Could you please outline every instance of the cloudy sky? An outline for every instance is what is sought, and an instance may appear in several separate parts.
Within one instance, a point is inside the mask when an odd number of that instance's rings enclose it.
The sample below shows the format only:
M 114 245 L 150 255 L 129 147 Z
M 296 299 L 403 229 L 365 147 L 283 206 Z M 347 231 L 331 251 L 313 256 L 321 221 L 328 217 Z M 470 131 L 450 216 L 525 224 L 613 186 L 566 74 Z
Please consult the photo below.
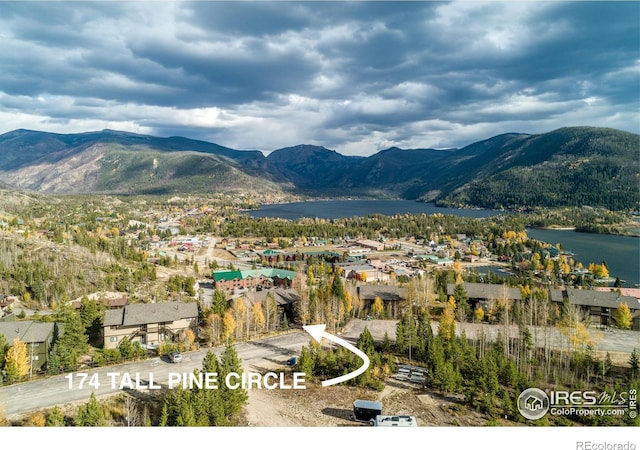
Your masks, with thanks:
M 259 149 L 265 151 L 300 144 L 321 145 L 344 154 L 367 155 L 391 146 L 406 148 L 457 148 L 505 132 L 541 133 L 565 126 L 585 125 L 610 127 L 640 133 L 640 2 L 608 2 L 461 1 L 457 2 L 287 2 L 283 1 L 109 2 L 0 2 L 0 133 L 20 128 L 66 133 L 92 131 L 108 128 L 164 136 L 181 136 L 206 140 L 237 149 Z

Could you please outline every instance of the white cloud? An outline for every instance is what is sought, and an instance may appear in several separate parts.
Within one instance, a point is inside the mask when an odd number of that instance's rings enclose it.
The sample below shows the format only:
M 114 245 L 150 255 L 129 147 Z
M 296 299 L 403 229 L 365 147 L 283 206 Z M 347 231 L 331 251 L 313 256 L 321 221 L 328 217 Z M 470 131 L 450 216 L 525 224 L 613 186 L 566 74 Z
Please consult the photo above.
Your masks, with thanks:
M 321 145 L 346 153 L 367 154 L 388 146 L 441 148 L 465 145 L 504 132 L 542 132 L 568 125 L 603 125 L 637 132 L 640 116 L 637 107 L 640 72 L 637 13 L 640 8 L 635 2 L 616 2 L 605 15 L 599 2 L 412 2 L 396 8 L 385 2 L 323 2 L 236 4 L 232 2 L 95 2 L 77 3 L 48 2 L 35 9 L 19 3 L 7 3 L 0 20 L 0 132 L 24 127 L 64 133 L 110 128 L 168 136 L 178 130 L 188 137 L 211 140 L 228 147 L 269 150 L 301 143 Z

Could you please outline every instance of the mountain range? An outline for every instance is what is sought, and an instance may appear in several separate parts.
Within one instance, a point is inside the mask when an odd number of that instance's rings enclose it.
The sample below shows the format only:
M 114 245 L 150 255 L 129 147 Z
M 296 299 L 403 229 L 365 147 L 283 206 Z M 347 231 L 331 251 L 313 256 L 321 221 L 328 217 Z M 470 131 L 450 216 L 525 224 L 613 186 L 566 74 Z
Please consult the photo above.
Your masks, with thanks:
M 260 151 L 237 150 L 213 143 L 180 137 L 166 138 L 109 130 L 72 134 L 60 134 L 20 129 L 0 135 L 0 184 L 10 188 L 62 194 L 110 193 L 115 194 L 161 194 L 228 191 L 240 189 L 295 193 L 312 197 L 351 196 L 412 199 L 452 206 L 468 206 L 498 208 L 531 208 L 537 206 L 583 206 L 603 207 L 613 210 L 637 209 L 640 202 L 640 165 L 639 161 L 640 135 L 608 128 L 584 127 L 568 127 L 541 134 L 507 133 L 457 149 L 402 149 L 394 147 L 380 151 L 368 157 L 350 156 L 319 146 L 301 145 L 274 150 L 266 156 Z

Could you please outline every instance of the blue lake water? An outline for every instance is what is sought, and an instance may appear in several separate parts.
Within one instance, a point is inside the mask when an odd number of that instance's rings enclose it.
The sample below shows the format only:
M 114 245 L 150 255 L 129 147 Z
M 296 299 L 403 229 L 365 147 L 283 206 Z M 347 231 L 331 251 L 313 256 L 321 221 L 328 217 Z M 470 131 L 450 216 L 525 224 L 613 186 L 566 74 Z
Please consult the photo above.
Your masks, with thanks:
M 489 217 L 505 213 L 500 211 L 477 209 L 462 209 L 437 207 L 432 203 L 425 203 L 407 200 L 328 200 L 326 201 L 314 201 L 267 205 L 258 210 L 252 210 L 247 213 L 254 217 L 277 217 L 285 219 L 294 220 L 305 217 L 333 219 L 376 214 L 390 215 L 399 214 L 450 214 L 459 216 L 476 218 Z
M 640 239 L 635 237 L 621 236 L 560 230 L 528 229 L 527 233 L 529 237 L 555 245 L 560 242 L 563 250 L 574 253 L 573 259 L 580 262 L 586 267 L 592 262 L 598 264 L 605 262 L 612 277 L 618 277 L 626 282 L 624 287 L 633 287 L 640 282 Z

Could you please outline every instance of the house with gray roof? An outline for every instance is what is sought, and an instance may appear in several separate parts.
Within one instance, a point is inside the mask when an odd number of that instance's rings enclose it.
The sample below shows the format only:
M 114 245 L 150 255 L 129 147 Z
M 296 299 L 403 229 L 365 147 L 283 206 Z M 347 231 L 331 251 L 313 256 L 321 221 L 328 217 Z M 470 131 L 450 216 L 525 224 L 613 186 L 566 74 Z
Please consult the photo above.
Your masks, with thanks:
M 9 321 L 5 322 L 0 322 L 0 334 L 6 338 L 8 344 L 11 346 L 15 338 L 27 344 L 27 348 L 31 359 L 31 368 L 33 372 L 38 371 L 47 363 L 56 325 L 55 323 L 49 322 L 19 321 Z
M 469 303 L 475 303 L 479 301 L 500 300 L 522 300 L 521 291 L 519 288 L 510 287 L 502 284 L 492 284 L 478 283 L 464 282 L 463 287 L 469 299 Z M 447 286 L 447 296 L 454 295 L 456 284 L 450 282 Z
M 615 290 L 609 291 L 604 291 L 588 289 L 571 289 L 561 290 L 555 289 L 550 291 L 550 298 L 552 302 L 560 303 L 567 302 L 580 308 L 584 313 L 588 315 L 593 323 L 605 326 L 615 325 L 614 318 L 619 307 L 623 303 L 628 306 L 632 317 L 632 322 L 631 329 L 640 331 L 640 300 L 634 296 L 622 295 L 622 293 Z
M 380 298 L 386 310 L 390 312 L 394 317 L 405 309 L 409 307 L 407 301 L 408 295 L 408 291 L 406 287 L 387 285 L 377 285 L 370 284 L 357 287 L 358 298 L 363 302 L 365 311 L 369 311 L 376 298 Z
M 485 317 L 489 317 L 488 313 L 491 311 L 496 302 L 510 301 L 510 302 L 522 300 L 522 294 L 520 289 L 502 284 L 474 283 L 465 281 L 462 285 L 466 293 L 468 298 L 467 302 L 473 311 L 479 307 L 483 309 Z M 456 285 L 454 282 L 447 285 L 447 296 L 454 296 Z
M 146 348 L 156 348 L 161 342 L 177 340 L 183 337 L 187 329 L 191 329 L 197 337 L 198 313 L 198 307 L 196 302 L 186 303 L 176 301 L 172 302 L 144 303 L 131 304 L 119 309 L 106 310 L 103 325 L 103 338 L 104 348 L 116 348 L 125 336 L 132 342 L 139 342 Z
M 277 306 L 279 322 L 282 323 L 283 319 L 286 317 L 288 324 L 299 322 L 298 312 L 301 299 L 300 295 L 296 289 L 290 288 L 274 288 L 251 292 L 246 292 L 243 296 L 251 305 L 258 303 L 266 304 L 266 300 L 268 295 L 272 296 Z

